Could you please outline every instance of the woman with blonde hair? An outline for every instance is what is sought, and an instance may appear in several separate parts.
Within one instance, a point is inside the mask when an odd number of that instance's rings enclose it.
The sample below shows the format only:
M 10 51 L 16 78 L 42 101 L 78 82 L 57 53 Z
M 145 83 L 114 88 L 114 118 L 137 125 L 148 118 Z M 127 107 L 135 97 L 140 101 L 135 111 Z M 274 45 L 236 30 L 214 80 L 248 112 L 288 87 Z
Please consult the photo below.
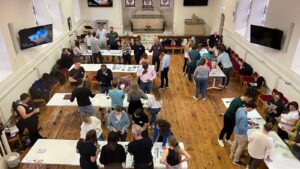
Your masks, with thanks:
M 126 38 L 122 43 L 122 49 L 123 63 L 126 64 L 131 64 L 131 48 L 130 44 Z
M 187 161 L 192 158 L 191 157 L 186 151 L 184 148 L 180 147 L 179 143 L 175 137 L 173 136 L 169 136 L 168 141 L 169 148 L 164 150 L 160 163 L 165 164 L 167 167 L 167 169 L 180 169 L 183 162 Z M 182 157 L 183 156 L 186 158 L 182 159 Z
M 143 109 L 143 105 L 141 101 L 141 98 L 146 99 L 148 99 L 148 96 L 140 89 L 138 84 L 135 82 L 133 82 L 129 91 L 128 90 L 127 101 L 129 102 L 128 109 L 128 113 L 131 115 L 133 115 L 136 109 L 137 110 L 139 108 Z
M 184 48 L 184 60 L 183 71 L 183 75 L 186 75 L 187 73 L 187 63 L 189 56 L 188 54 L 191 49 L 191 45 L 192 41 L 190 40 L 188 40 L 188 41 Z
M 150 125 L 153 129 L 155 127 L 154 124 L 157 118 L 158 113 L 161 111 L 162 102 L 162 98 L 161 93 L 160 93 L 158 88 L 153 86 L 152 91 L 153 96 L 149 97 L 149 99 L 148 104 L 150 113 L 151 113 Z

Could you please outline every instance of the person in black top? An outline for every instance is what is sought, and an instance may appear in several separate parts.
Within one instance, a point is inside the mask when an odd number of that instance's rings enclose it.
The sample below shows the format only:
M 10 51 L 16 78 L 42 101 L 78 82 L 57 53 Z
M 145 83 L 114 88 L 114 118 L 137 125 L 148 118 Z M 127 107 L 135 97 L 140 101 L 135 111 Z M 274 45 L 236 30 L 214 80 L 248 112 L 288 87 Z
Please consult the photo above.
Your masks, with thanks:
M 81 154 L 80 155 L 80 167 L 83 169 L 98 169 L 97 163 L 96 162 L 97 156 L 98 156 L 100 151 L 97 147 L 96 145 L 98 145 L 97 142 L 96 131 L 94 130 L 90 130 L 86 135 L 85 141 L 84 139 L 80 139 L 77 143 L 76 149 L 77 147 L 77 153 Z
M 107 144 L 102 147 L 101 152 L 100 159 L 100 163 L 104 165 L 104 168 L 111 169 L 122 169 L 122 162 L 123 164 L 126 160 L 126 154 L 125 150 L 123 146 L 117 143 L 118 137 L 117 133 L 111 131 L 108 133 L 108 137 Z
M 28 104 L 30 100 L 30 98 L 29 94 L 25 93 L 24 93 L 20 95 L 20 100 L 16 107 L 16 112 L 18 116 L 16 125 L 19 130 L 19 133 L 23 133 L 24 129 L 27 129 L 29 133 L 29 136 L 31 143 L 32 146 L 38 139 L 43 138 L 39 133 L 38 128 L 39 122 L 39 118 L 37 114 L 38 112 L 39 114 L 39 109 L 29 105 Z
M 160 161 L 161 163 L 166 165 L 168 169 L 169 168 L 175 169 L 179 169 L 181 168 L 181 164 L 185 161 L 188 161 L 191 157 L 186 151 L 184 148 L 180 147 L 178 142 L 174 136 L 170 136 L 168 139 L 168 142 L 169 148 L 164 150 L 162 157 Z M 182 159 L 182 157 L 183 156 L 186 158 Z
M 96 79 L 99 83 L 100 84 L 100 88 L 99 89 L 100 93 L 108 93 L 109 89 L 113 88 L 112 87 L 111 83 L 113 79 L 113 75 L 111 70 L 107 68 L 105 64 L 102 64 L 100 69 L 97 72 Z
M 276 122 L 276 117 L 279 117 L 283 112 L 285 108 L 285 106 L 283 102 L 281 100 L 283 96 L 283 94 L 279 92 L 273 94 L 273 98 L 264 103 L 266 107 L 267 112 L 266 117 L 266 121 L 268 122 L 272 122 L 273 124 L 273 126 Z
M 132 117 L 133 124 L 136 124 L 140 126 L 141 128 L 141 130 L 142 134 L 141 132 L 142 137 L 144 137 L 148 138 L 148 133 L 149 121 L 148 117 L 143 110 L 144 109 L 138 108 L 140 109 L 135 110 L 134 115 Z
M 134 50 L 135 60 L 136 64 L 139 65 L 140 60 L 142 56 L 143 56 L 145 52 L 145 48 L 142 44 L 140 40 L 138 40 L 132 45 L 131 46 L 132 50 Z
M 77 60 L 74 64 L 74 68 L 69 71 L 69 80 L 71 84 L 71 86 L 77 87 L 81 80 L 82 82 L 84 79 L 85 72 L 84 68 L 80 66 L 80 62 L 78 61 Z
M 242 67 L 239 72 L 241 74 L 239 75 L 247 76 L 251 76 L 253 74 L 253 70 L 252 66 L 245 62 L 243 62 Z
M 61 57 L 59 61 L 58 62 L 59 68 L 62 69 L 67 69 L 67 70 L 71 67 L 73 63 L 73 59 L 71 54 L 68 50 L 67 48 L 63 48 L 62 51 Z
M 216 46 L 220 43 L 220 36 L 216 33 L 218 32 L 214 32 L 212 35 L 208 36 L 207 42 L 210 47 L 212 48 Z
M 96 116 L 96 113 L 90 100 L 90 97 L 94 98 L 93 97 L 99 92 L 93 93 L 88 88 L 83 86 L 83 81 L 81 81 L 79 87 L 74 89 L 71 96 L 70 101 L 73 102 L 75 98 L 77 99 L 78 109 L 79 113 L 80 111 L 81 116 L 85 114 L 88 114 L 92 116 Z
M 129 143 L 128 146 L 128 152 L 134 156 L 134 169 L 152 169 L 154 168 L 153 163 L 153 159 L 151 151 L 153 146 L 152 141 L 148 138 L 143 138 L 141 135 L 141 128 L 139 125 L 133 124 L 132 127 L 132 133 L 135 140 Z

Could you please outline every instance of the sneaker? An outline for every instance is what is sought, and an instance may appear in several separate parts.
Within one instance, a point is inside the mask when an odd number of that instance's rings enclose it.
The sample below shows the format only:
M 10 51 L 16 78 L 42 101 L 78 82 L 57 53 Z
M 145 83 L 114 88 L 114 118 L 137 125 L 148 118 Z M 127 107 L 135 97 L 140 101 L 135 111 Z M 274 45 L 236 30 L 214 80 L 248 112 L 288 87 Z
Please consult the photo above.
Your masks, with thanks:
M 225 138 L 225 142 L 231 145 L 234 143 L 230 140 L 226 140 Z
M 198 101 L 198 98 L 194 96 L 193 95 L 194 100 Z
M 240 161 L 237 162 L 233 161 L 233 164 L 237 165 L 241 167 L 246 167 L 246 164 L 244 162 Z
M 159 89 L 164 89 L 164 87 L 160 86 Z
M 202 101 L 205 101 L 206 99 L 207 98 L 203 98 Z
M 218 142 L 221 147 L 225 147 L 224 146 L 223 140 L 219 140 L 218 138 Z
M 225 87 L 221 84 L 219 84 L 220 89 L 221 88 L 223 88 Z
M 165 86 L 165 88 L 170 88 L 167 86 Z

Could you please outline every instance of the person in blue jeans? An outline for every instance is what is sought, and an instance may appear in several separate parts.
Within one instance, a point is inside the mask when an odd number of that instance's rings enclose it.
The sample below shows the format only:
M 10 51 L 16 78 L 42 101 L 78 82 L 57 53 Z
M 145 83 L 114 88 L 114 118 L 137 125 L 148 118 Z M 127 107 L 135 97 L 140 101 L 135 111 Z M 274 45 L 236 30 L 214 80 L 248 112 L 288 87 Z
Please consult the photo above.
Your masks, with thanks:
M 205 64 L 205 60 L 203 59 L 202 59 L 196 69 L 193 76 L 196 86 L 196 95 L 192 97 L 196 100 L 200 99 L 199 98 L 200 93 L 202 93 L 202 100 L 205 101 L 206 97 L 207 86 L 208 78 L 210 70 L 210 68 Z
M 155 127 L 154 124 L 157 118 L 158 113 L 161 111 L 162 99 L 162 97 L 160 93 L 158 88 L 157 87 L 153 87 L 152 90 L 153 97 L 149 97 L 148 100 L 149 112 L 150 110 L 151 115 L 150 124 L 149 122 L 150 127 L 154 128 Z

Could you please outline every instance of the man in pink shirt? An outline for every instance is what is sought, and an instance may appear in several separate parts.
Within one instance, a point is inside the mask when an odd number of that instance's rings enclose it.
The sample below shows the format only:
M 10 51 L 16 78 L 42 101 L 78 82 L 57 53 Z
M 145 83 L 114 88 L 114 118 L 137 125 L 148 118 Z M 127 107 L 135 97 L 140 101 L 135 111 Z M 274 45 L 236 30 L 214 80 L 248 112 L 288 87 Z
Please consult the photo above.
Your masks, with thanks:
M 137 71 L 137 75 L 140 79 L 140 88 L 146 93 L 150 93 L 151 91 L 153 80 L 155 79 L 157 75 L 153 67 L 148 65 L 148 64 L 149 63 L 145 62 L 140 66 L 139 67 Z

